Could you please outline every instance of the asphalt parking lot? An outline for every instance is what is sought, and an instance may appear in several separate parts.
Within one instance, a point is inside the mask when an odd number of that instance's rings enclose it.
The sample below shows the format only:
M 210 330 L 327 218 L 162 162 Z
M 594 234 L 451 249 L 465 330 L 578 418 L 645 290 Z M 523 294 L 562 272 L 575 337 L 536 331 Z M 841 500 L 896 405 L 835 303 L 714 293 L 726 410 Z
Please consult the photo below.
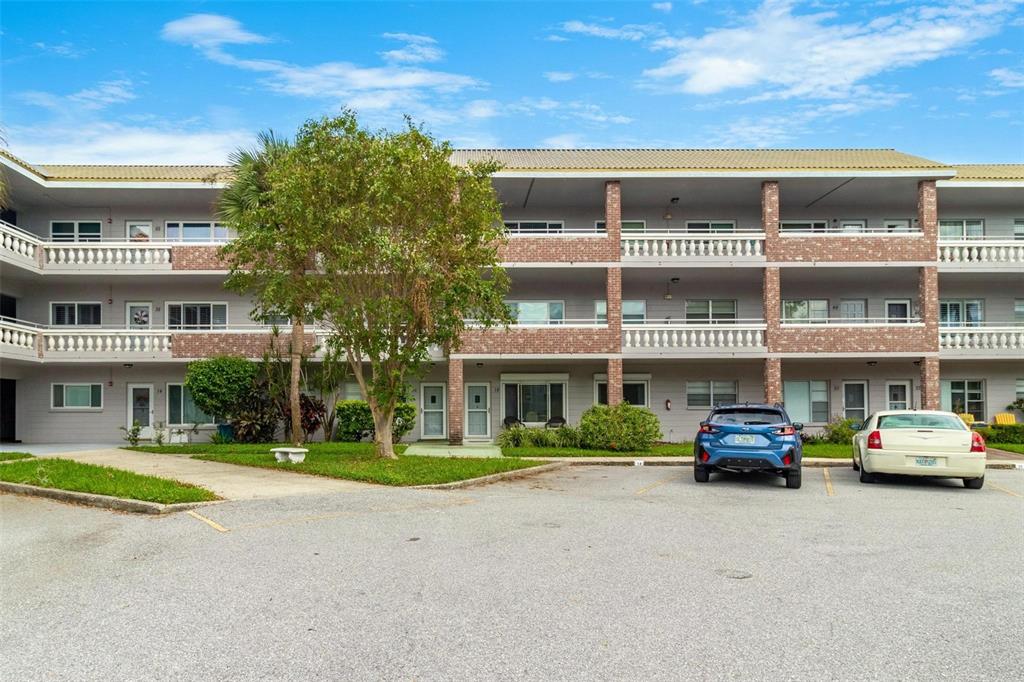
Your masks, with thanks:
M 710 484 L 694 484 L 690 467 L 572 467 L 527 479 L 456 491 L 373 489 L 364 492 L 230 502 L 158 519 L 0 495 L 0 679 L 612 679 L 1016 679 L 1024 665 L 1024 471 L 988 471 L 985 489 L 972 492 L 957 482 L 897 480 L 866 486 L 848 469 L 806 470 L 801 490 L 786 490 L 782 479 L 717 475 Z

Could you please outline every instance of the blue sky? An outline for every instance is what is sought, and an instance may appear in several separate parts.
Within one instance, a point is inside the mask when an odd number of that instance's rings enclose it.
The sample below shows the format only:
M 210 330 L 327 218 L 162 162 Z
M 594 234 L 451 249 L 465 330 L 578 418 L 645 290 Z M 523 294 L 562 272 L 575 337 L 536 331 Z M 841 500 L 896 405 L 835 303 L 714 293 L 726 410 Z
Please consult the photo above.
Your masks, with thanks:
M 1020 0 L 677 1 L 671 2 L 473 2 L 292 3 L 218 2 L 4 2 L 2 21 L 2 124 L 11 151 L 35 163 L 217 163 L 263 128 L 291 134 L 304 119 L 354 107 L 366 125 L 395 127 L 407 113 L 459 147 L 892 147 L 947 162 L 1024 162 L 1024 6 Z

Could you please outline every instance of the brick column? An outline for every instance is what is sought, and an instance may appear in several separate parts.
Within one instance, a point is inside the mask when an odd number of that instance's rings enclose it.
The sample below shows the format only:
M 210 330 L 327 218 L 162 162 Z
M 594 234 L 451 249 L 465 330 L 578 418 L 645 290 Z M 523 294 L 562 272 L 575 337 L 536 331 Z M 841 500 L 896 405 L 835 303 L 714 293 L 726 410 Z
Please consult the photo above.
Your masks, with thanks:
M 605 182 L 605 221 L 608 238 L 616 245 L 620 242 L 621 230 L 622 207 L 621 205 L 621 185 L 619 180 Z
M 607 362 L 607 396 L 609 405 L 616 405 L 622 402 L 623 398 L 623 389 L 622 385 L 623 377 L 623 366 L 621 358 L 609 358 Z
M 779 246 L 780 194 L 778 181 L 764 181 L 761 186 L 762 229 L 766 233 L 765 244 L 765 253 L 769 261 L 777 260 L 776 253 Z
M 939 348 L 939 309 L 938 286 L 938 272 L 936 266 L 919 267 L 918 313 L 926 328 L 926 350 L 937 352 Z
M 622 271 L 620 266 L 606 268 L 606 305 L 608 326 L 610 332 L 619 335 L 619 347 L 621 347 L 622 305 Z
M 918 217 L 918 225 L 922 232 L 925 239 L 932 245 L 931 258 L 937 260 L 938 222 L 937 193 L 936 180 L 923 180 L 918 183 L 917 203 Z
M 765 344 L 770 353 L 780 330 L 781 318 L 781 296 L 780 269 L 776 267 L 766 267 L 763 272 L 763 288 L 762 292 L 763 302 L 763 312 L 767 327 Z
M 448 363 L 447 405 L 448 409 L 448 436 L 450 445 L 461 445 L 463 442 L 464 428 L 463 424 L 464 416 L 463 360 L 449 358 Z
M 764 366 L 764 386 L 765 402 L 769 404 L 781 403 L 783 400 L 781 358 L 766 358 Z
M 940 409 L 941 400 L 940 396 L 939 361 L 938 357 L 923 357 L 920 362 L 921 409 L 932 410 Z

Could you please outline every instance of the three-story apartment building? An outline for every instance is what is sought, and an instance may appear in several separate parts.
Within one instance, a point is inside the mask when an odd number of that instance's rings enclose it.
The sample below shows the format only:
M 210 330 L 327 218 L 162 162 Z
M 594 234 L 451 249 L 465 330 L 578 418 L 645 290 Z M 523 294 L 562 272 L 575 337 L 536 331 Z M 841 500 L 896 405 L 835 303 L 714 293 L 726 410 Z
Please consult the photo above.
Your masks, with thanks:
M 877 408 L 948 408 L 986 420 L 1024 393 L 1024 165 L 951 166 L 891 150 L 460 150 L 452 163 L 490 156 L 505 164 L 492 181 L 503 203 L 508 239 L 500 254 L 512 280 L 509 303 L 519 322 L 509 329 L 467 330 L 459 349 L 438 357 L 415 391 L 420 413 L 414 439 L 490 440 L 513 419 L 532 425 L 577 421 L 590 404 L 625 400 L 648 407 L 659 417 L 666 441 L 688 441 L 714 402 L 783 401 L 792 417 L 814 428 L 837 416 L 862 418 Z M 186 362 L 227 352 L 260 358 L 271 329 L 250 319 L 251 303 L 221 287 L 226 272 L 217 249 L 232 234 L 215 220 L 213 206 L 229 169 L 209 166 L 35 166 L 3 153 L 11 197 L 0 227 L 0 437 L 31 442 L 107 442 L 119 439 L 119 427 L 138 419 L 148 436 L 154 427 L 208 423 L 182 384 Z

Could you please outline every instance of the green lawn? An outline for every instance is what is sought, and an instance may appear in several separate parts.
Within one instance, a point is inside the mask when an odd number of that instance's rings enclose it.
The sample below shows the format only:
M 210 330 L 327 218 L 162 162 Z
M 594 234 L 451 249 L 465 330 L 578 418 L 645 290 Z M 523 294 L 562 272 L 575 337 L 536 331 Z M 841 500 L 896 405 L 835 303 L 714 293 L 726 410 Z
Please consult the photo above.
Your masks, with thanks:
M 290 447 L 291 443 L 265 444 L 244 444 L 234 443 L 228 444 L 195 443 L 191 444 L 171 444 L 160 446 L 147 446 L 125 447 L 125 449 L 143 452 L 173 454 L 206 455 L 239 454 L 268 454 L 272 447 Z M 311 442 L 303 445 L 311 453 L 356 456 L 360 455 L 367 456 L 373 455 L 374 449 L 373 443 L 363 442 Z M 407 446 L 399 443 L 395 448 L 398 453 L 403 452 Z
M 17 460 L 33 458 L 34 457 L 30 453 L 20 452 L 0 452 L 0 462 Z
M 988 443 L 987 445 L 993 448 L 1016 453 L 1020 454 L 1024 454 L 1024 444 L 1010 444 Z
M 513 458 L 460 458 L 417 456 L 401 456 L 396 460 L 380 459 L 373 455 L 371 444 L 345 444 L 331 443 L 330 445 L 370 445 L 361 451 L 351 448 L 347 450 L 330 447 L 320 448 L 311 447 L 304 462 L 296 464 L 276 462 L 267 445 L 257 446 L 260 451 L 229 452 L 219 449 L 207 454 L 194 455 L 192 458 L 241 465 L 274 469 L 395 486 L 411 486 L 454 482 L 502 472 L 537 466 L 539 463 Z
M 693 452 L 692 443 L 657 444 L 649 451 L 628 452 L 604 450 L 591 450 L 579 448 L 522 447 L 514 448 L 502 448 L 502 454 L 506 457 L 655 457 L 659 456 L 668 457 L 692 456 Z
M 809 458 L 819 458 L 852 459 L 852 444 L 818 443 L 805 443 L 803 446 L 803 456 Z
M 62 459 L 34 459 L 30 461 L 17 462 L 0 466 L 0 480 L 49 488 L 89 493 L 168 504 L 175 503 L 209 501 L 218 499 L 216 495 L 206 489 L 172 480 L 137 474 L 132 472 Z

